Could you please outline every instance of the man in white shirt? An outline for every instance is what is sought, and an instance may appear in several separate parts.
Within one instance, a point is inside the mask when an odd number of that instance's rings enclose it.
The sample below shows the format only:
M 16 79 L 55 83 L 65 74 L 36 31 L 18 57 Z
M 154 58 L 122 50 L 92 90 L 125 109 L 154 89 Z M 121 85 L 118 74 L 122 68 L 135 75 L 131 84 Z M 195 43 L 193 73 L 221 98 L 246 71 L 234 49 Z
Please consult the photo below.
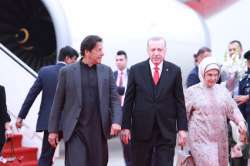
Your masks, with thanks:
M 127 87 L 123 109 L 123 119 L 121 135 L 122 141 L 127 145 L 131 140 L 132 158 L 133 165 L 138 166 L 151 166 L 152 156 L 155 156 L 153 161 L 154 161 L 155 166 L 173 166 L 177 134 L 178 132 L 178 144 L 183 147 L 186 143 L 187 131 L 187 121 L 185 104 L 182 84 L 181 71 L 180 67 L 172 63 L 165 60 L 166 53 L 167 49 L 166 44 L 166 40 L 162 37 L 151 37 L 147 43 L 147 51 L 149 58 L 142 62 L 133 65 L 130 69 Z
M 129 70 L 127 67 L 127 55 L 125 51 L 121 50 L 119 50 L 116 55 L 115 61 L 116 63 L 117 69 L 114 73 L 114 75 L 116 82 L 117 87 L 117 91 L 119 95 L 121 103 L 121 107 L 123 107 L 124 100 L 125 96 L 126 86 L 127 88 L 127 82 L 128 78 Z M 130 143 L 128 144 L 127 145 L 122 143 L 123 147 L 123 153 L 126 166 L 132 166 L 131 155 L 131 147 Z
M 222 81 L 226 86 L 227 88 L 232 94 L 234 96 L 238 95 L 238 90 L 239 82 L 242 78 L 244 74 L 247 69 L 246 60 L 242 57 L 243 50 L 241 42 L 237 40 L 232 40 L 234 41 L 229 42 L 228 47 L 228 51 L 224 58 L 224 61 L 221 70 L 221 75 Z

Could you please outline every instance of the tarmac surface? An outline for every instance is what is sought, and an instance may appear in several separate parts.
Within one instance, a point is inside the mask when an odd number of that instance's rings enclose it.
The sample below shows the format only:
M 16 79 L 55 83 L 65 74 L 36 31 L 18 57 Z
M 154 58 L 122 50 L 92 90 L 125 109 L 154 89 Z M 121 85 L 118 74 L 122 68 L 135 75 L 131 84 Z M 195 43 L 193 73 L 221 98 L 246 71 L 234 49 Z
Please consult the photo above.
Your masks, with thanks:
M 110 140 L 109 139 L 108 145 L 109 143 L 109 159 L 108 166 L 125 166 L 125 164 L 123 158 L 121 143 L 119 138 L 114 138 Z M 62 156 L 55 160 L 54 166 L 64 166 L 64 157 Z M 250 166 L 250 158 L 248 161 L 248 166 Z M 176 156 L 175 158 L 174 165 L 177 165 L 175 164 L 176 160 Z
M 124 160 L 123 159 L 122 148 L 121 143 L 119 138 L 113 138 L 108 142 L 109 148 L 109 159 L 108 166 L 125 166 Z M 58 158 L 55 161 L 54 166 L 64 166 L 64 157 L 62 156 Z

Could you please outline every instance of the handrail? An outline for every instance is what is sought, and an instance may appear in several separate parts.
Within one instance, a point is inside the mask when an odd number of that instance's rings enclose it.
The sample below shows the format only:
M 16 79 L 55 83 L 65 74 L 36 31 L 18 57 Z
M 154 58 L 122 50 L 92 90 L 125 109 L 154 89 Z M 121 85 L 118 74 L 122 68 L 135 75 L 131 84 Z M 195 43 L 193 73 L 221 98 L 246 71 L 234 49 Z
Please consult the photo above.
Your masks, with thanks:
M 21 60 L 16 56 L 2 44 L 0 42 L 0 51 L 2 51 L 4 53 L 14 61 L 23 69 L 33 77 L 36 79 L 37 77 L 37 73 Z M 35 137 L 41 140 L 42 140 L 42 137 L 34 131 L 35 132 L 31 131 L 30 133 L 32 134 L 31 137 L 31 138 Z M 12 111 L 8 110 L 9 115 L 15 119 L 17 119 L 17 117 Z M 23 122 L 23 127 L 29 130 L 30 130 L 30 128 L 27 124 Z
M 32 135 L 31 138 L 36 137 L 41 140 L 43 139 L 41 136 L 34 131 L 33 133 L 32 131 Z M 18 118 L 15 114 L 8 110 L 8 114 L 16 119 Z M 22 126 L 28 129 L 30 129 L 28 125 L 26 123 L 22 122 Z
M 37 78 L 37 73 L 26 64 L 16 56 L 1 43 L 0 44 L 0 50 L 2 51 L 7 55 L 19 65 L 30 74 L 35 78 Z

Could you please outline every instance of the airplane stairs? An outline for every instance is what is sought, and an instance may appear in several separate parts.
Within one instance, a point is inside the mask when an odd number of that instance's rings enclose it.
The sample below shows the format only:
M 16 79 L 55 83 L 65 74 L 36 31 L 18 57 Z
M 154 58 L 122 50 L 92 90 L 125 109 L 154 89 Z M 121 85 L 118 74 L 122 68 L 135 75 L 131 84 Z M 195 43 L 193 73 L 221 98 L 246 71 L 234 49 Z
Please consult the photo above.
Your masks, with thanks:
M 5 144 L 2 152 L 3 157 L 8 159 L 8 161 L 6 164 L 0 163 L 0 166 L 37 166 L 37 156 L 38 148 L 32 147 L 23 147 L 22 144 L 22 135 L 20 134 L 15 134 L 9 138 Z

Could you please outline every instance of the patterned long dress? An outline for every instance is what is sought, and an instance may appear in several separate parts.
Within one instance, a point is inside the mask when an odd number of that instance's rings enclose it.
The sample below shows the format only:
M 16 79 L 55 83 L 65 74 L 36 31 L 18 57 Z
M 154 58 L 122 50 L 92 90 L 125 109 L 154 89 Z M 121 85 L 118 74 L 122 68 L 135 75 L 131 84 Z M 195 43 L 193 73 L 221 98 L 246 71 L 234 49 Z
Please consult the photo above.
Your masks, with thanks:
M 202 82 L 189 88 L 185 92 L 185 99 L 187 112 L 188 122 L 188 143 L 195 162 L 197 166 L 228 166 L 228 138 L 227 117 L 233 121 L 237 124 L 244 119 L 239 110 L 237 105 L 232 98 L 228 90 L 224 86 L 216 84 L 211 88 L 207 88 Z

